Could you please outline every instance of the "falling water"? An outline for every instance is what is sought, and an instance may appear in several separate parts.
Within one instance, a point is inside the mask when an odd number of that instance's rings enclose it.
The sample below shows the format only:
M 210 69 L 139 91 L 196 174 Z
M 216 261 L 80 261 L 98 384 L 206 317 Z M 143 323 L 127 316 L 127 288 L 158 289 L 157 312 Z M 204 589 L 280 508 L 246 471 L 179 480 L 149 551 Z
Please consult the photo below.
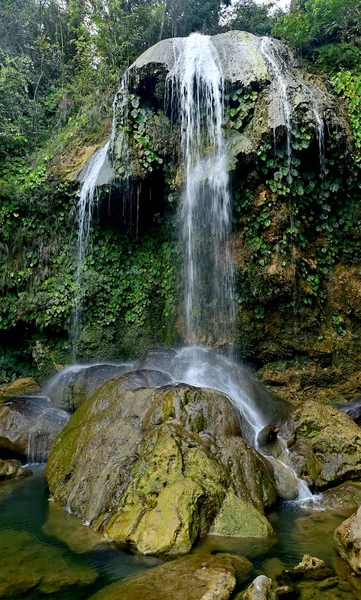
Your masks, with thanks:
M 178 92 L 181 127 L 181 151 L 185 166 L 183 195 L 180 213 L 180 234 L 184 259 L 183 287 L 185 310 L 186 338 L 191 343 L 199 342 L 222 345 L 232 343 L 234 315 L 233 286 L 233 271 L 229 241 L 231 229 L 231 205 L 229 191 L 229 180 L 226 165 L 226 151 L 222 128 L 224 83 L 218 54 L 210 38 L 197 33 L 183 40 L 180 51 L 168 79 Z
M 288 86 L 285 74 L 287 71 L 287 66 L 281 55 L 281 50 L 282 46 L 275 40 L 267 37 L 263 37 L 261 43 L 260 51 L 271 70 L 274 77 L 272 84 L 276 86 L 279 93 L 279 97 L 280 103 L 279 108 L 285 124 L 286 130 L 286 143 L 288 166 L 288 180 L 291 184 L 292 151 L 292 107 L 289 99 Z
M 77 205 L 77 227 L 78 231 L 77 248 L 77 262 L 75 292 L 75 304 L 73 314 L 72 332 L 73 340 L 73 360 L 76 361 L 77 347 L 80 332 L 82 307 L 81 298 L 81 288 L 85 254 L 88 246 L 88 241 L 93 210 L 95 198 L 96 183 L 107 154 L 110 142 L 108 142 L 96 152 L 95 152 L 87 164 L 83 177 L 83 181 Z

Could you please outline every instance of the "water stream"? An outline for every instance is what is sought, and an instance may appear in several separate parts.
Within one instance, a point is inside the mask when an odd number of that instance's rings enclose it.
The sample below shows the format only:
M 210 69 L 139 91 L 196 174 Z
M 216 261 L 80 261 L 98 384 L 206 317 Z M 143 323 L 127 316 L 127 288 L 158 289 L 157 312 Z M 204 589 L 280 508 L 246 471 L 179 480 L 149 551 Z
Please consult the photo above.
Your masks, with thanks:
M 82 278 L 84 270 L 84 261 L 88 246 L 90 229 L 96 195 L 96 184 L 102 167 L 103 167 L 109 147 L 109 140 L 105 145 L 94 153 L 87 164 L 83 176 L 83 180 L 77 204 L 77 211 L 76 216 L 78 236 L 77 239 L 77 260 L 75 290 L 75 303 L 73 311 L 72 320 L 73 356 L 73 360 L 75 363 L 77 352 L 77 348 L 81 325 L 82 301 L 81 297 Z
M 228 173 L 226 167 L 226 147 L 222 130 L 223 114 L 224 81 L 219 57 L 210 37 L 193 33 L 189 38 L 183 39 L 181 46 L 177 45 L 178 55 L 173 68 L 168 77 L 173 89 L 177 89 L 181 126 L 181 151 L 185 167 L 182 201 L 179 218 L 179 225 L 184 267 L 182 281 L 183 288 L 186 337 L 187 342 L 214 345 L 223 345 L 232 343 L 235 316 L 233 286 L 233 268 L 230 249 L 231 213 Z

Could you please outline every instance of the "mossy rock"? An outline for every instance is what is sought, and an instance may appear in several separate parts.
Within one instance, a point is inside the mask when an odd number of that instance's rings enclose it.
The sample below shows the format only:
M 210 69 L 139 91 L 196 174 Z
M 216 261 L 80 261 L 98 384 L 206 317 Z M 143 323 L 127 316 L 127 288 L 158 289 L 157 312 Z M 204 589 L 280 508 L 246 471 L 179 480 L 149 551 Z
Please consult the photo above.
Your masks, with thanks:
M 280 428 L 280 436 L 287 440 L 291 451 L 291 461 L 294 454 L 293 465 L 297 469 L 300 463 L 297 459 L 297 450 L 295 444 L 302 442 L 308 445 L 314 455 L 313 471 L 314 483 L 318 488 L 323 489 L 342 482 L 346 479 L 353 480 L 361 480 L 361 430 L 348 416 L 337 409 L 327 405 L 318 400 L 308 400 L 290 411 L 285 417 Z
M 206 534 L 220 509 L 228 490 L 233 490 L 253 511 L 256 534 L 266 535 L 272 531 L 264 516 L 264 507 L 272 506 L 277 496 L 272 477 L 259 454 L 240 438 L 240 426 L 237 413 L 227 396 L 215 390 L 195 388 L 185 385 L 171 385 L 153 389 L 124 390 L 122 381 L 128 374 L 106 383 L 74 413 L 68 424 L 54 442 L 45 473 L 51 495 L 63 505 L 67 505 L 76 513 L 86 518 L 94 528 L 110 540 L 131 545 L 144 554 L 173 555 L 189 552 L 197 538 Z M 239 512 L 237 535 L 252 535 L 250 522 L 241 528 Z
M 36 381 L 32 378 L 20 378 L 8 384 L 4 384 L 0 386 L 0 402 L 13 397 L 19 397 L 35 393 L 40 390 L 39 386 Z
M 116 583 L 105 588 L 93 596 L 91 596 L 91 600 L 145 600 L 228 600 L 231 595 L 236 584 L 231 558 L 225 557 L 194 554 L 181 559 L 175 560 L 150 570 L 136 577 Z
M 266 517 L 251 504 L 236 496 L 232 490 L 228 492 L 212 526 L 211 532 L 216 535 L 239 537 L 266 537 L 272 534 L 273 530 Z

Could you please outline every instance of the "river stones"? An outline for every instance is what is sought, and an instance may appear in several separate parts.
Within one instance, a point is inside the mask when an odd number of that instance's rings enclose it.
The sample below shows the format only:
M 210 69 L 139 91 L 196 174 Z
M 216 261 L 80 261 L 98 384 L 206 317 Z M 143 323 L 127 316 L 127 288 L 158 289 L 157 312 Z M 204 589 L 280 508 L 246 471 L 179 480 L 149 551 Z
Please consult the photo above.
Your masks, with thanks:
M 122 391 L 120 378 L 107 383 L 76 411 L 65 428 L 54 442 L 45 473 L 51 495 L 63 505 L 87 519 L 94 528 L 110 540 L 131 545 L 143 554 L 172 555 L 189 552 L 197 538 L 207 533 L 218 513 L 217 528 L 226 527 L 229 500 L 239 508 L 237 526 L 233 525 L 232 536 L 268 535 L 272 530 L 264 519 L 263 507 L 272 505 L 277 496 L 272 478 L 261 457 L 240 436 L 239 416 L 227 396 L 215 390 L 178 385 Z M 252 512 L 257 527 L 246 526 L 246 518 Z
M 294 468 L 298 470 L 299 476 L 312 479 L 314 484 L 320 489 L 324 489 L 330 486 L 342 482 L 346 479 L 361 480 L 361 430 L 348 416 L 340 411 L 317 400 L 308 400 L 288 412 L 281 424 L 279 435 L 287 440 L 290 450 L 290 457 Z M 301 441 L 308 446 L 307 453 L 312 452 L 314 456 L 312 473 L 300 467 L 297 450 L 294 446 Z M 303 465 L 310 464 L 310 455 L 307 461 L 301 461 Z M 299 451 L 305 457 L 305 447 Z
M 336 549 L 344 560 L 346 560 L 354 572 L 361 576 L 361 506 L 353 515 L 342 523 L 334 532 L 334 540 Z
M 234 570 L 230 558 L 225 557 L 194 554 L 183 558 L 161 565 L 131 579 L 127 579 L 109 586 L 92 596 L 91 600 L 191 600 L 228 600 L 236 585 Z
M 2 481 L 16 478 L 29 476 L 33 473 L 28 469 L 21 466 L 21 462 L 13 459 L 5 460 L 0 460 L 0 481 Z
M 47 458 L 50 447 L 56 436 L 67 423 L 69 416 L 65 411 L 54 408 L 46 397 L 35 396 L 12 399 L 0 404 L 0 457 L 8 458 L 13 456 L 25 459 L 29 462 L 44 462 Z
M 35 536 L 26 532 L 5 530 L 0 532 L 1 563 L 0 578 L 0 598 L 23 594 L 34 588 L 45 594 L 51 594 L 71 585 L 80 585 L 84 586 L 92 584 L 97 577 L 97 573 L 87 566 L 84 561 L 70 559 L 63 550 L 42 542 Z

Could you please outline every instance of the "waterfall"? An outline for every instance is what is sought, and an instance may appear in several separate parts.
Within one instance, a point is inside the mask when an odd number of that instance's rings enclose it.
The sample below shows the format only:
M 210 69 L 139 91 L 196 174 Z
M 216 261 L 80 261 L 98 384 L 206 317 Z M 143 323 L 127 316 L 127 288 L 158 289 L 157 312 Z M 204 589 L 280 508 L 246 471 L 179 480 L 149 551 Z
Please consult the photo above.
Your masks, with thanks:
M 230 247 L 231 219 L 231 206 L 229 190 L 229 180 L 226 163 L 226 148 L 222 129 L 224 85 L 220 61 L 216 50 L 210 38 L 197 33 L 183 40 L 174 64 L 168 78 L 173 88 L 177 89 L 181 127 L 181 152 L 185 167 L 183 191 L 179 220 L 179 226 L 184 264 L 182 284 L 187 342 L 223 345 L 231 343 L 235 316 L 233 290 L 233 271 Z
M 280 105 L 279 108 L 283 117 L 286 129 L 286 145 L 288 165 L 288 177 L 289 185 L 291 182 L 292 152 L 292 107 L 289 98 L 288 85 L 285 73 L 287 73 L 287 66 L 281 55 L 282 46 L 276 40 L 267 37 L 263 37 L 261 43 L 260 51 L 271 70 L 274 77 L 272 84 L 276 86 L 279 94 Z
M 94 153 L 86 165 L 76 210 L 77 232 L 78 230 L 77 245 L 77 260 L 75 290 L 75 304 L 73 312 L 72 334 L 73 340 L 73 360 L 76 361 L 77 347 L 80 332 L 82 307 L 81 296 L 81 288 L 84 263 L 88 242 L 91 222 L 95 199 L 96 183 L 107 154 L 110 142 L 108 141 L 104 146 Z

